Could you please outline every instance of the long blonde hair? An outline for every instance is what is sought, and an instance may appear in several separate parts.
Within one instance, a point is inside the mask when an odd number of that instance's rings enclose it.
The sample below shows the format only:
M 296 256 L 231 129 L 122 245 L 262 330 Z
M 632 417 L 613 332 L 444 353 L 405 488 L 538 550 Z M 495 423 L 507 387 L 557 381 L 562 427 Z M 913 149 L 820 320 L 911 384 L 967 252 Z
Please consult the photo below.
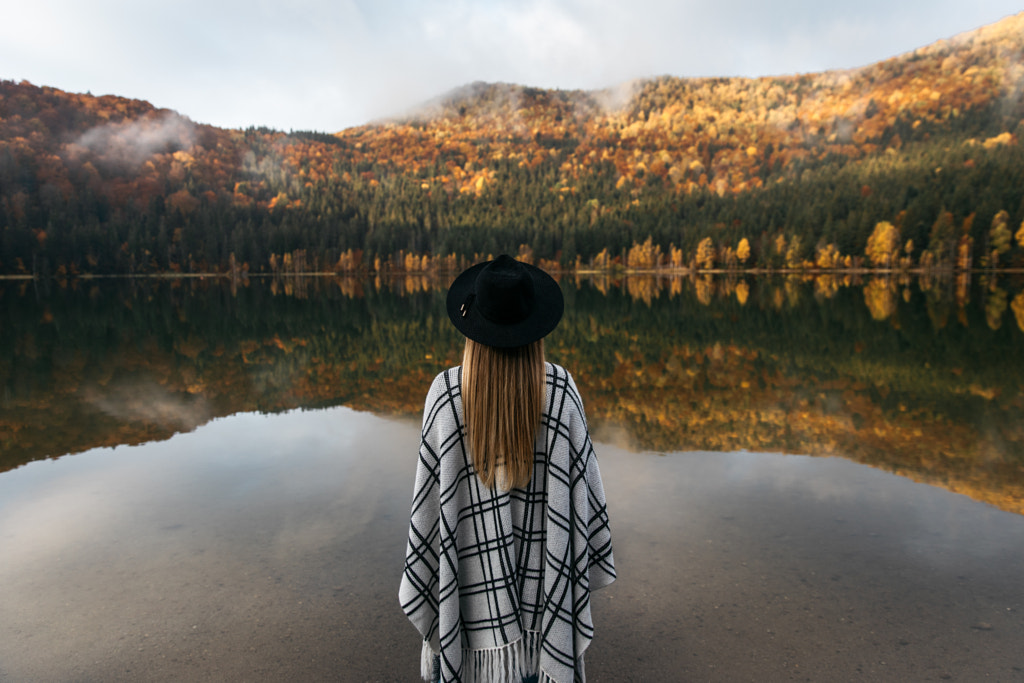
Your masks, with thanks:
M 462 365 L 461 390 L 469 451 L 478 476 L 485 486 L 490 487 L 496 484 L 503 490 L 525 487 L 532 475 L 536 432 L 539 426 L 544 398 L 545 370 L 543 340 L 512 348 L 498 348 L 475 342 L 467 337 Z

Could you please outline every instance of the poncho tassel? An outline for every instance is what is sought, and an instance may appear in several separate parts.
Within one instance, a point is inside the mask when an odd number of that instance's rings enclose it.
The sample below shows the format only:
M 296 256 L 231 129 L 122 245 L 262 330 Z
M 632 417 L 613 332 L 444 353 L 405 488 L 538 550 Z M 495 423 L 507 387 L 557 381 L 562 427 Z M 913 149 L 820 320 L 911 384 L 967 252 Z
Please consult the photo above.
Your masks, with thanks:
M 540 633 L 536 631 L 525 631 L 522 638 L 524 651 L 523 672 L 526 676 L 539 671 L 539 665 L 541 645 L 541 640 Z
M 539 670 L 541 643 L 541 634 L 535 631 L 525 631 L 520 639 L 501 647 L 483 650 L 462 650 L 462 679 L 466 681 L 478 681 L 519 683 L 523 677 L 535 673 L 539 675 L 538 683 L 556 683 L 544 672 Z M 429 641 L 424 641 L 421 653 L 421 676 L 426 681 L 432 681 L 434 674 L 434 663 L 436 655 L 430 645 Z
M 483 650 L 463 650 L 462 658 L 463 664 L 463 679 L 467 681 L 520 682 L 523 676 L 531 671 L 529 667 L 530 660 L 538 661 L 540 652 L 532 652 L 534 643 L 539 646 L 539 637 L 527 638 L 528 631 L 522 638 L 501 647 Z
M 434 681 L 434 660 L 437 655 L 432 649 L 428 640 L 424 640 L 422 645 L 421 654 L 421 677 L 426 681 Z

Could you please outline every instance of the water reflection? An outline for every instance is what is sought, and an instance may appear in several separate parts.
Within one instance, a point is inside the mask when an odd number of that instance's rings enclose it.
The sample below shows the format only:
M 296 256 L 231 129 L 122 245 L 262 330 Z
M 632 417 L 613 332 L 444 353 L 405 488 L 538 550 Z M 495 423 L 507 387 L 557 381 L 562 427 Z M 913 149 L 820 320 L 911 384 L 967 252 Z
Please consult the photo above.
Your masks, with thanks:
M 667 453 L 665 457 L 639 456 L 606 446 L 599 449 L 616 539 L 617 568 L 626 579 L 596 597 L 595 618 L 611 613 L 614 626 L 602 632 L 598 623 L 597 655 L 616 654 L 587 664 L 595 680 L 620 680 L 627 661 L 640 680 L 870 680 L 973 679 L 983 676 L 1014 678 L 1021 661 L 1012 640 L 1024 633 L 1020 607 L 1024 599 L 1015 576 L 1024 551 L 1024 519 L 949 493 L 841 459 L 745 453 Z M 977 600 L 982 594 L 993 601 L 986 605 Z
M 566 319 L 549 339 L 548 356 L 574 370 L 595 430 L 631 449 L 732 451 L 737 449 L 842 456 L 948 488 L 1015 512 L 1024 512 L 1024 353 L 1024 292 L 1019 281 L 976 274 L 955 280 L 913 279 L 905 275 L 871 278 L 854 275 L 757 279 L 727 276 L 617 278 L 605 273 L 563 282 L 568 302 Z M 77 281 L 63 289 L 50 283 L 0 283 L 0 468 L 9 469 L 32 460 L 101 447 L 161 440 L 223 415 L 342 405 L 386 415 L 417 416 L 429 381 L 438 370 L 458 362 L 461 341 L 443 317 L 444 281 L 417 276 L 402 279 L 300 278 L 260 281 L 183 280 Z
M 396 604 L 419 430 L 415 420 L 383 418 L 338 407 L 273 415 L 241 414 L 214 420 L 190 432 L 142 445 L 94 449 L 70 458 L 35 462 L 0 475 L 0 532 L 5 558 L 0 565 L 0 680 L 69 680 L 138 681 L 187 680 L 412 680 L 418 671 L 419 639 Z M 592 680 L 779 680 L 799 678 L 915 680 L 926 670 L 937 678 L 1013 678 L 1019 670 L 1024 608 L 1018 570 L 1024 560 L 1024 518 L 846 460 L 760 453 L 635 453 L 602 443 L 597 444 L 613 523 L 619 581 L 594 596 L 598 634 L 586 664 Z
M 0 476 L 0 538 L 4 539 L 4 561 L 0 566 L 0 679 L 7 681 L 64 680 L 383 680 L 372 674 L 392 658 L 378 644 L 403 626 L 404 616 L 393 606 L 413 475 L 410 458 L 419 433 L 416 423 L 388 422 L 339 407 L 333 410 L 275 415 L 246 414 L 215 420 L 188 434 L 141 446 L 95 449 L 71 458 L 38 462 Z

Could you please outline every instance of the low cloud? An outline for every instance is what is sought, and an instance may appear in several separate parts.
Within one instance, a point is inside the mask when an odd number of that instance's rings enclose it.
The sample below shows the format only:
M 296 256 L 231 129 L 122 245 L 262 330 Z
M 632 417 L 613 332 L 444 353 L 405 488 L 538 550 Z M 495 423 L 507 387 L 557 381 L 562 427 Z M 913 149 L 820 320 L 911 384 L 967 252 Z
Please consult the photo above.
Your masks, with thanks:
M 155 153 L 168 153 L 190 148 L 194 145 L 196 136 L 195 125 L 192 121 L 173 112 L 136 120 L 105 124 L 88 130 L 75 141 L 75 145 L 86 149 L 109 163 L 128 168 L 139 166 Z
M 605 113 L 615 113 L 627 107 L 633 98 L 642 87 L 644 81 L 638 80 L 629 80 L 618 85 L 594 92 L 593 95 L 598 104 Z

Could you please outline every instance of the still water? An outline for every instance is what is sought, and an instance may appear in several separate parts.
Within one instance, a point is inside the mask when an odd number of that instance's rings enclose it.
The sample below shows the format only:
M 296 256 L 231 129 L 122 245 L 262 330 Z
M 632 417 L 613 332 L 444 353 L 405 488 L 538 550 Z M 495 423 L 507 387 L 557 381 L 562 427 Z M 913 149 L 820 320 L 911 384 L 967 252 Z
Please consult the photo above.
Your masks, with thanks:
M 595 596 L 597 635 L 587 661 L 590 680 L 1015 680 L 1024 678 L 1024 587 L 1022 329 L 1013 282 L 976 282 L 965 292 L 954 284 L 599 280 L 563 283 L 569 305 L 563 325 L 549 338 L 548 356 L 572 369 L 585 400 L 606 483 L 620 580 Z M 433 373 L 458 360 L 458 341 L 443 318 L 443 282 L 288 281 L 284 282 L 103 282 L 37 289 L 30 283 L 0 283 L 0 469 L 0 681 L 197 680 L 415 681 L 419 643 L 396 605 L 422 399 Z

